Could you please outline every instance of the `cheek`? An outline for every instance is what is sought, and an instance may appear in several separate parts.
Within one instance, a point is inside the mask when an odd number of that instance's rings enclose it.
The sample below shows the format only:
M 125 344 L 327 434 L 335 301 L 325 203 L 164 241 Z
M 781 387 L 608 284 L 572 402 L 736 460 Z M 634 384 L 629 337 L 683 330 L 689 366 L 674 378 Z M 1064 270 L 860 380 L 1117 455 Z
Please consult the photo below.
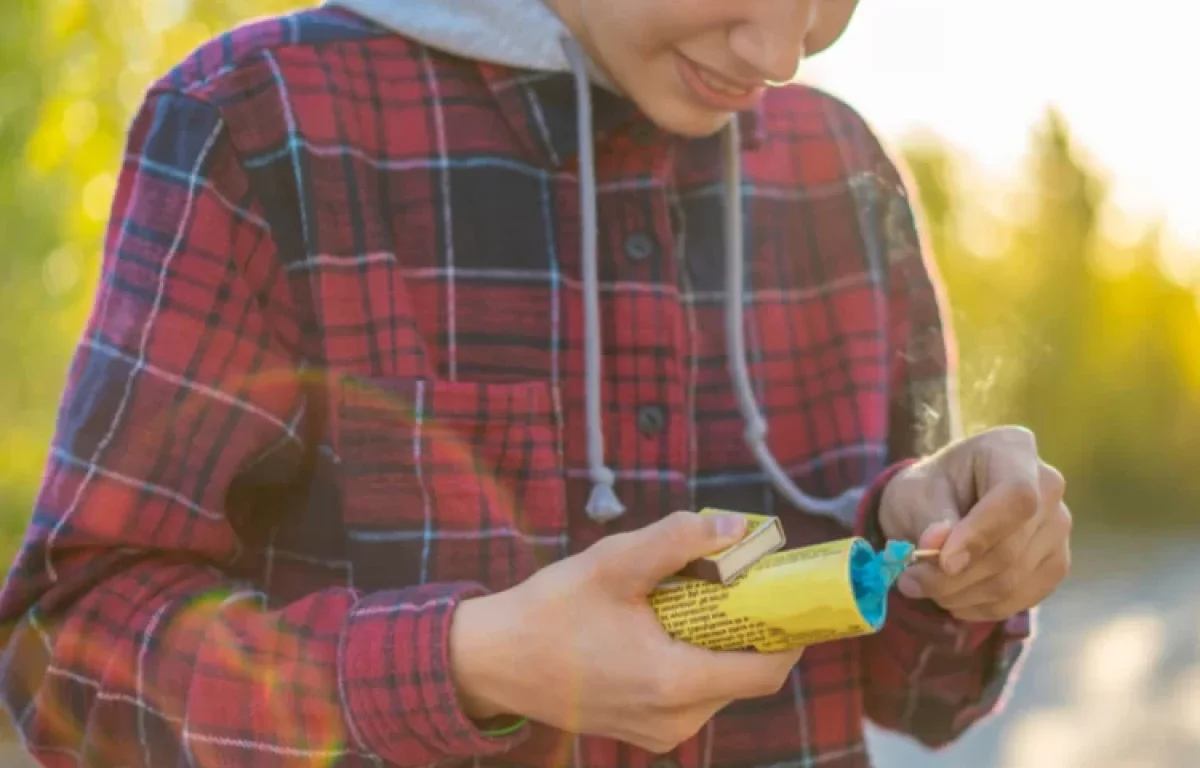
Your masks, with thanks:
M 653 3 L 642 0 L 565 0 L 580 3 L 587 35 L 609 70 L 624 79 L 675 77 L 674 51 L 681 50 L 702 61 L 721 62 L 728 59 L 728 29 L 735 23 L 739 4 L 723 0 L 659 0 Z
M 647 57 L 663 50 L 692 47 L 710 48 L 716 45 L 727 47 L 728 30 L 737 23 L 740 14 L 739 3 L 726 0 L 660 0 L 654 3 L 643 0 L 602 0 L 607 7 L 601 12 L 613 18 L 612 27 L 619 28 L 620 36 Z
M 696 37 L 715 30 L 729 29 L 746 16 L 744 4 L 735 0 L 661 0 L 656 3 L 647 3 L 654 8 L 644 14 L 660 29 L 669 33 L 668 36 L 678 40 Z M 639 5 L 646 4 L 644 0 L 638 0 Z
M 656 9 L 647 7 L 643 0 L 564 0 L 579 3 L 586 35 L 591 36 L 596 47 L 612 50 L 645 49 L 653 47 L 655 39 L 660 37 L 661 25 L 655 21 Z
M 639 20 L 646 15 L 632 8 L 623 13 L 629 5 L 628 0 L 620 0 L 609 5 L 605 3 L 590 3 L 586 17 L 586 34 L 603 67 L 619 80 L 626 80 L 644 69 L 656 50 L 662 50 L 662 43 L 657 43 L 653 30 Z M 622 81 L 622 87 L 629 88 Z

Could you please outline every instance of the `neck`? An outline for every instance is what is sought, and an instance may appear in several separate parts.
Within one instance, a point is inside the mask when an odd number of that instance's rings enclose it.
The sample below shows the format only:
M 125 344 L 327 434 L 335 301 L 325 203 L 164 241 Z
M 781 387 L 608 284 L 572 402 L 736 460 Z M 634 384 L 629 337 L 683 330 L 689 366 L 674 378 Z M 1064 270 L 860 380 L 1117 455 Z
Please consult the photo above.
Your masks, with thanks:
M 593 38 L 586 13 L 586 0 L 541 0 L 560 20 L 574 38 L 586 56 L 591 67 L 603 78 L 608 89 L 621 96 L 627 95 L 615 79 L 594 45 Z

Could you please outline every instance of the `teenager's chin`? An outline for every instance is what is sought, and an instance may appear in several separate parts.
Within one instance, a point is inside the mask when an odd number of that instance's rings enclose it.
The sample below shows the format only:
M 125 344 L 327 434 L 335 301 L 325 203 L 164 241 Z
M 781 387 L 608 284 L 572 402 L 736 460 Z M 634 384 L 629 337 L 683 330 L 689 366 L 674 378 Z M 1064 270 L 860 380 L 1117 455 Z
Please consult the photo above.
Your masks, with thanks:
M 624 95 L 635 103 L 647 118 L 665 132 L 687 139 L 700 139 L 714 135 L 727 125 L 735 113 L 716 105 L 709 105 L 691 96 L 672 68 L 660 76 L 656 67 L 648 67 L 642 77 L 623 76 L 614 78 L 619 84 Z
M 729 123 L 735 113 L 702 109 L 683 104 L 665 104 L 660 102 L 652 108 L 642 108 L 651 121 L 664 131 L 685 138 L 696 139 L 708 137 L 717 133 Z

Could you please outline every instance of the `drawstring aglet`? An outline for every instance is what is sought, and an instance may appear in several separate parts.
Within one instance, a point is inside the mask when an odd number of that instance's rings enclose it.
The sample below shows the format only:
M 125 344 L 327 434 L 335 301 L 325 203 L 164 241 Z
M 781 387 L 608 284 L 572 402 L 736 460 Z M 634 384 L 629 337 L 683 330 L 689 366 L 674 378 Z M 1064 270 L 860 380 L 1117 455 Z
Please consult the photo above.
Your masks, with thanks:
M 625 507 L 617 496 L 611 485 L 607 483 L 599 482 L 593 485 L 586 507 L 587 516 L 596 523 L 607 523 L 621 516 L 625 511 Z

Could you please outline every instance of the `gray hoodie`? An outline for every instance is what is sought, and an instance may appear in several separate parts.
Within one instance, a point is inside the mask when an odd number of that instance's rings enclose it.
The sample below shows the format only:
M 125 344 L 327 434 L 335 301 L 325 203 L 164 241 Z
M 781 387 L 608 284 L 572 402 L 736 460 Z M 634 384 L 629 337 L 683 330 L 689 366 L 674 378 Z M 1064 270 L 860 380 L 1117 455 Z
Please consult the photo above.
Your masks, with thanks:
M 603 366 L 599 306 L 595 168 L 593 154 L 591 104 L 589 82 L 617 91 L 587 57 L 558 16 L 541 0 L 325 0 L 325 4 L 347 9 L 429 47 L 466 58 L 532 71 L 570 72 L 574 77 L 577 91 L 578 153 L 582 232 L 581 257 L 585 303 L 585 390 L 589 472 L 593 485 L 586 512 L 593 519 L 602 523 L 619 517 L 626 509 L 613 491 L 615 475 L 605 462 L 600 385 Z M 767 426 L 755 400 L 747 367 L 743 325 L 744 259 L 742 233 L 740 150 L 737 120 L 730 120 L 723 132 L 726 272 L 725 308 L 728 361 L 745 426 L 745 438 L 758 463 L 784 497 L 804 511 L 833 517 L 852 526 L 863 488 L 852 488 L 836 498 L 815 498 L 802 491 L 781 468 L 766 444 Z

